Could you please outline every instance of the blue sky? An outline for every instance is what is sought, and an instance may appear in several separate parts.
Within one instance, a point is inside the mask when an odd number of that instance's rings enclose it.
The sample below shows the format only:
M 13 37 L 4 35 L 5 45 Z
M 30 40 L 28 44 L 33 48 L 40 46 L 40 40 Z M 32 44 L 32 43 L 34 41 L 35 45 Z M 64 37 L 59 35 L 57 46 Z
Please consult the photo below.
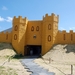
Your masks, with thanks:
M 12 18 L 15 16 L 19 17 L 17 16 L 27 17 L 29 21 L 30 20 L 42 20 L 42 16 L 44 16 L 47 12 L 50 16 L 51 13 L 56 13 L 54 14 L 59 15 L 59 28 L 60 30 L 64 30 L 64 29 L 68 31 L 72 29 L 73 30 L 75 31 L 75 0 L 0 0 L 0 31 L 2 31 L 7 29 L 11 27 L 12 27 Z

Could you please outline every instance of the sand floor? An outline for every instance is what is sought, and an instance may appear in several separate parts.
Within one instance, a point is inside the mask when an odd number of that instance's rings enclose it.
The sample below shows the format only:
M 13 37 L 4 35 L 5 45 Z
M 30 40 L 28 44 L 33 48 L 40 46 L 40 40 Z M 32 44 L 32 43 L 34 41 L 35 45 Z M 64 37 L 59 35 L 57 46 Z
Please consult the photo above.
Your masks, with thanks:
M 48 69 L 48 71 L 53 72 L 57 75 L 64 75 L 71 74 L 71 65 L 73 65 L 73 75 L 75 75 L 75 45 L 70 45 L 64 44 L 66 45 L 62 45 L 58 44 L 60 45 L 55 45 L 50 51 L 43 56 L 42 57 L 42 58 L 35 59 L 34 62 L 39 64 L 41 66 L 46 69 Z M 23 65 L 20 63 L 20 59 L 10 59 L 10 60 L 9 62 L 8 58 L 16 54 L 15 52 L 10 45 L 11 44 L 0 43 L 0 75 L 6 75 L 4 74 L 11 75 L 28 75 L 32 73 L 28 72 L 27 73 L 27 69 L 25 69 Z
M 20 59 L 15 59 L 11 58 L 9 62 L 8 58 L 10 57 L 16 54 L 16 53 L 13 49 L 11 45 L 6 43 L 0 43 L 0 75 L 28 75 L 32 73 L 28 72 L 27 73 L 27 69 L 25 69 L 23 65 L 20 63 Z
M 62 45 L 58 44 L 60 45 L 55 45 L 50 51 L 43 56 L 42 55 L 42 59 L 40 58 L 35 60 L 36 64 L 37 63 L 41 66 L 47 69 L 51 72 L 55 72 L 56 74 L 57 75 L 64 75 L 71 74 L 71 65 L 73 65 L 73 75 L 75 75 L 75 45 L 70 45 L 64 44 L 66 45 Z

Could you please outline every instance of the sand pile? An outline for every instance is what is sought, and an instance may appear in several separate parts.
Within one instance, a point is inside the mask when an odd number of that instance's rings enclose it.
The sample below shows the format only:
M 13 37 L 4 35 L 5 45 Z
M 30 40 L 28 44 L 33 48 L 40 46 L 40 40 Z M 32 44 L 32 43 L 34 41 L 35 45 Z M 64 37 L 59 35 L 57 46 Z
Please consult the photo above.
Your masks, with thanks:
M 75 64 L 75 59 L 74 61 L 75 57 L 75 45 L 66 45 L 68 44 L 63 45 L 59 44 L 59 45 L 52 46 L 54 47 L 47 53 L 43 56 L 43 58 L 48 59 L 50 58 L 55 61 L 64 62 L 72 62 L 73 63 L 74 62 Z
M 15 55 L 16 53 L 13 48 L 11 44 L 5 43 L 0 43 L 0 75 L 30 75 L 32 73 L 28 72 L 27 73 L 27 69 L 25 69 L 23 65 L 20 63 L 20 59 L 15 59 L 17 58 L 13 59 L 15 58 L 11 58 L 11 56 Z M 8 59 L 10 58 L 10 62 Z
M 7 43 L 0 43 L 0 54 L 1 58 L 3 56 L 11 56 L 16 54 L 16 53 L 13 48 L 11 44 Z
M 40 58 L 35 60 L 35 63 L 39 64 L 41 66 L 51 72 L 54 72 L 55 74 L 56 75 L 66 75 L 71 74 L 71 65 L 73 65 L 73 75 L 75 75 L 75 45 L 70 45 L 66 44 L 64 45 L 58 44 L 60 45 L 54 45 L 52 49 L 43 56 L 42 55 L 43 59 Z

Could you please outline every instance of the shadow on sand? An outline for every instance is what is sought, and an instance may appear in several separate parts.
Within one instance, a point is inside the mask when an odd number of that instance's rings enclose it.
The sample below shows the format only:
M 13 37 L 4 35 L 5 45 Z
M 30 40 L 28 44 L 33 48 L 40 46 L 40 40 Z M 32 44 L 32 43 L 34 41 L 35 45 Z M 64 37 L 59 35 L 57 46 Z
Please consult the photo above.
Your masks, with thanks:
M 13 49 L 12 45 L 9 43 L 0 43 L 0 50 L 7 49 Z
M 66 49 L 66 53 L 70 53 L 71 52 L 75 53 L 75 45 L 67 44 L 69 45 L 67 45 L 62 49 Z

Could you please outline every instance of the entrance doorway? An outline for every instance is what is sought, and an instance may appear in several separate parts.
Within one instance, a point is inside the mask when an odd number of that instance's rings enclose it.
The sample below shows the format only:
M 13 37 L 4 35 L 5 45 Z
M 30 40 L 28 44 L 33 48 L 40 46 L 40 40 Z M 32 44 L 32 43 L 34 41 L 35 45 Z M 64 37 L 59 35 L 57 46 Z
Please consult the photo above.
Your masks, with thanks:
M 25 49 L 26 53 L 25 51 L 26 54 L 24 55 L 29 56 L 40 56 L 41 54 L 41 46 L 39 45 L 28 45 L 24 47 L 26 48 Z

